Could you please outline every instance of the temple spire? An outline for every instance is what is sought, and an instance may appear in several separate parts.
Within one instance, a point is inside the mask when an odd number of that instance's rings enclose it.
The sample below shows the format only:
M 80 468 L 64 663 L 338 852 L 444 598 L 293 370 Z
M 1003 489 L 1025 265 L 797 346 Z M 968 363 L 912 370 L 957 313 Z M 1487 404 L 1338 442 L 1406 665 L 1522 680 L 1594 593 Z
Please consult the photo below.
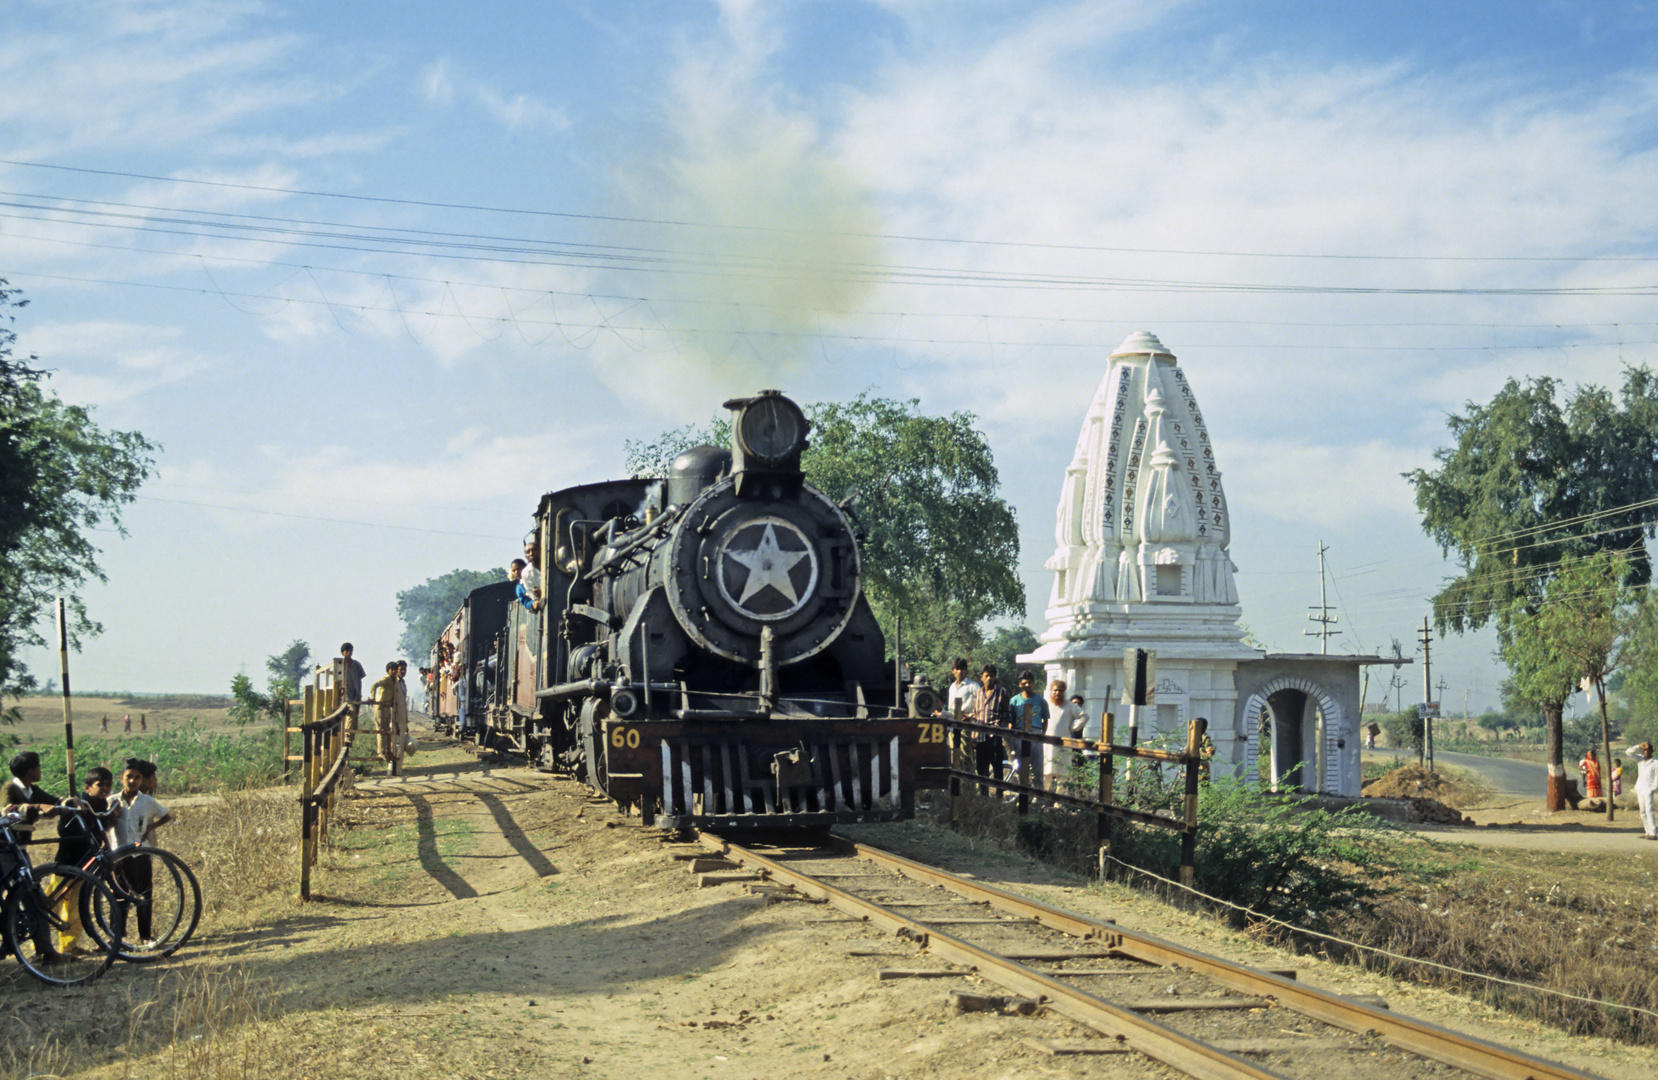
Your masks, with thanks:
M 1233 566 L 1227 551 L 1230 533 L 1225 499 L 1210 440 L 1193 392 L 1174 355 L 1151 333 L 1137 330 L 1115 350 L 1086 413 L 1073 457 L 1064 474 L 1056 516 L 1056 549 L 1045 565 L 1055 573 L 1042 655 L 1057 658 L 1093 639 L 1127 640 L 1129 619 L 1151 614 L 1159 627 L 1185 624 L 1178 637 L 1204 650 L 1231 656 L 1252 652 L 1242 645 Z

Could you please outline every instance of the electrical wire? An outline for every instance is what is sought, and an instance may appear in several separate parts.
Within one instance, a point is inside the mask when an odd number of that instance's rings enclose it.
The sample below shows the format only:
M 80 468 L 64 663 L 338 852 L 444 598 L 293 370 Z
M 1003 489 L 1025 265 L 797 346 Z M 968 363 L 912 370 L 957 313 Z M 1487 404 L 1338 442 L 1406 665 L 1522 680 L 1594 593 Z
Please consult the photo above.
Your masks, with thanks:
M 802 272 L 806 264 L 748 255 L 673 252 L 666 249 L 609 250 L 591 246 L 564 247 L 523 239 L 489 243 L 436 236 L 382 235 L 353 227 L 348 231 L 249 224 L 191 218 L 153 218 L 111 211 L 76 210 L 0 202 L 1 206 L 47 214 L 74 213 L 86 218 L 80 226 L 209 239 L 226 239 L 226 233 L 244 242 L 397 255 L 435 255 L 466 260 L 585 269 L 625 268 L 633 272 L 780 278 Z M 1165 278 L 1121 278 L 1047 272 L 998 271 L 923 265 L 843 263 L 834 268 L 842 281 L 975 288 L 1220 294 L 1444 296 L 1658 296 L 1658 284 L 1602 286 L 1470 286 L 1448 287 L 1277 283 Z M 27 214 L 2 214 L 0 218 L 45 222 L 59 219 Z M 821 276 L 825 268 L 813 265 L 810 273 Z
M 1654 256 L 1628 254 L 1503 256 L 1453 255 L 1384 255 L 1341 253 L 1308 253 L 1146 248 L 1123 246 L 1064 244 L 832 230 L 820 230 L 518 208 L 334 192 L 99 169 L 0 158 L 0 165 L 127 179 L 360 202 L 598 222 L 797 235 L 822 235 L 936 244 L 1042 250 L 1219 257 L 1360 261 L 1542 263 L 1627 262 L 1644 263 L 1658 261 Z
M 440 278 L 342 266 L 331 266 L 95 242 L 29 234 L 14 234 L 31 241 L 86 249 L 148 254 L 181 259 L 239 264 L 257 268 L 274 267 L 431 284 L 446 284 L 513 293 L 558 295 L 688 306 L 730 307 L 730 301 L 686 296 L 641 297 L 632 293 L 572 292 L 488 281 L 457 280 L 452 276 Z M 1211 318 L 1185 319 L 1160 316 L 1156 320 L 1167 325 L 1342 329 L 1407 328 L 1434 329 L 1592 331 L 1646 323 L 1598 322 L 1494 323 L 1423 320 L 1395 320 L 1391 322 L 1262 320 Z M 1516 343 L 1503 345 L 1451 346 L 1442 343 L 1368 346 L 1319 343 L 1194 343 L 1185 348 L 1295 348 L 1450 351 L 1572 348 L 1613 344 L 1609 342 Z M 1069 326 L 1115 326 L 1147 320 L 1135 317 L 1096 318 L 999 312 L 989 316 L 1003 322 L 1033 322 Z M 986 311 L 942 311 L 869 309 L 859 312 L 863 317 L 954 320 L 987 317 Z M 785 310 L 792 313 L 803 309 L 759 298 L 745 302 L 745 306 L 760 310 Z M 809 313 L 841 317 L 846 312 L 827 308 L 806 308 Z M 1619 339 L 1623 345 L 1658 344 L 1658 340 Z

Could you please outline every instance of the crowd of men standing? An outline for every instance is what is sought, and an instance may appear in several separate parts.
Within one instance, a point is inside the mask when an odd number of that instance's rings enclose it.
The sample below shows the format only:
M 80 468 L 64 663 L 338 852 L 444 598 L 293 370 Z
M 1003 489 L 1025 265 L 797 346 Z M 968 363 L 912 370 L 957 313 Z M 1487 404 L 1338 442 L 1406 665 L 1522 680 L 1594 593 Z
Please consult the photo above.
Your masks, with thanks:
M 372 703 L 375 711 L 378 756 L 389 763 L 392 776 L 400 775 L 404 759 L 415 751 L 417 744 L 409 732 L 408 696 L 405 682 L 409 664 L 403 660 L 388 661 L 385 667 L 385 676 L 371 684 L 369 699 L 362 698 L 362 685 L 367 672 L 353 656 L 354 646 L 348 642 L 341 645 L 340 653 L 344 663 L 344 697 L 349 704 Z
M 1068 685 L 1063 679 L 1048 682 L 1046 697 L 1037 694 L 1037 675 L 1030 669 L 1019 672 L 1016 695 L 1010 696 L 994 664 L 984 664 L 975 680 L 967 659 L 959 657 L 952 662 L 952 678 L 945 698 L 948 713 L 979 724 L 1058 737 L 1083 738 L 1087 733 L 1088 720 L 1081 695 L 1067 696 Z M 1029 780 L 1050 790 L 1061 790 L 1069 786 L 1074 760 L 1072 750 L 1032 742 L 1029 746 Z M 1009 771 L 1021 772 L 1016 740 L 986 732 L 974 735 L 975 770 L 981 775 L 1001 781 Z

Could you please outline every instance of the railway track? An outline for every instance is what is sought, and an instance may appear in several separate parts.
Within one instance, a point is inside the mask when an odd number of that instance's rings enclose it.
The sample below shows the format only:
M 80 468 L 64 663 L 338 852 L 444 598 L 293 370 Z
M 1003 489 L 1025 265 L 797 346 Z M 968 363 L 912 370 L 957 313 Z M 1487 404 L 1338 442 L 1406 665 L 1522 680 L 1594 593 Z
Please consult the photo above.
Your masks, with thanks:
M 721 861 L 709 869 L 742 868 L 770 885 L 819 900 L 895 935 L 893 948 L 879 953 L 912 964 L 882 970 L 881 978 L 980 978 L 1006 989 L 1009 997 L 958 991 L 958 1006 L 1018 1013 L 1044 1009 L 1067 1017 L 1095 1035 L 1077 1040 L 1039 1044 L 1050 1053 L 1140 1053 L 1200 1080 L 1360 1077 L 1370 1080 L 1407 1080 L 1464 1075 L 1502 1080 L 1594 1080 L 1594 1075 L 1395 1013 L 1380 1001 L 1348 998 L 1298 983 L 1294 972 L 1254 969 L 1003 891 L 873 847 L 835 838 L 823 847 L 742 846 L 718 836 L 703 833 L 702 844 Z

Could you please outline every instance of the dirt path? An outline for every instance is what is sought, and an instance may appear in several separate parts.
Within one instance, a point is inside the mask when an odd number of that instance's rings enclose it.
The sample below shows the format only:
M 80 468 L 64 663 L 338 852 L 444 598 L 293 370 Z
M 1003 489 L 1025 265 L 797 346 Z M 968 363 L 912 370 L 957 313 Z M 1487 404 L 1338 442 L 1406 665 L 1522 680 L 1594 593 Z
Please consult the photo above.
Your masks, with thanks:
M 562 1076 L 634 1077 L 663 1071 L 695 1077 L 948 1077 L 1165 1075 L 1163 1068 L 1134 1058 L 1050 1058 L 1025 1043 L 1028 1037 L 1071 1039 L 1084 1034 L 1065 1020 L 956 1014 L 948 994 L 971 980 L 879 981 L 877 969 L 906 961 L 847 956 L 853 948 L 892 944 L 826 907 L 796 902 L 769 904 L 737 884 L 702 890 L 660 843 L 572 784 L 518 768 L 363 784 L 351 807 L 357 827 L 341 837 L 319 886 L 333 900 L 305 909 L 308 942 L 260 938 L 237 944 L 237 958 L 288 989 L 283 1005 L 294 1031 L 318 1042 L 352 1044 L 359 1075 Z M 1493 1015 L 1448 995 L 1405 988 L 1340 967 L 1290 959 L 1123 889 L 1090 892 L 1024 859 L 980 849 L 949 833 L 913 825 L 883 831 L 887 842 L 1061 904 L 1186 938 L 1212 951 L 1300 967 L 1308 979 L 1345 993 L 1383 993 L 1399 1007 L 1613 1076 L 1649 1075 L 1658 1055 L 1617 1050 Z
M 454 1078 L 521 1077 L 853 1078 L 1162 1077 L 1170 1072 L 1135 1056 L 1050 1058 L 1026 1040 L 1081 1038 L 1084 1033 L 1063 1019 L 955 1013 L 949 991 L 976 985 L 974 979 L 880 981 L 879 968 L 914 965 L 908 947 L 818 904 L 767 901 L 737 884 L 703 889 L 663 844 L 572 783 L 519 768 L 430 763 L 430 755 L 403 780 L 364 780 L 349 800 L 314 885 L 323 900 L 206 937 L 173 971 L 206 987 L 213 1001 L 236 995 L 270 1021 L 225 1028 L 183 1025 L 166 1048 L 84 1070 L 90 1076 Z M 1056 904 L 1156 932 L 1213 953 L 1300 970 L 1305 981 L 1344 993 L 1381 993 L 1398 1009 L 1612 1077 L 1649 1077 L 1658 1054 L 1568 1037 L 1438 991 L 1421 990 L 1307 957 L 1291 957 L 1122 887 L 1091 888 L 1030 861 L 922 824 L 866 830 L 864 837 Z M 81 1000 L 59 995 L 53 1008 L 117 1014 L 155 987 L 156 970 L 117 968 Z M 44 999 L 10 979 L 0 982 L 0 1026 Z M 886 958 L 849 955 L 874 946 L 900 955 Z M 1329 1073 L 1363 1075 L 1362 1061 Z

